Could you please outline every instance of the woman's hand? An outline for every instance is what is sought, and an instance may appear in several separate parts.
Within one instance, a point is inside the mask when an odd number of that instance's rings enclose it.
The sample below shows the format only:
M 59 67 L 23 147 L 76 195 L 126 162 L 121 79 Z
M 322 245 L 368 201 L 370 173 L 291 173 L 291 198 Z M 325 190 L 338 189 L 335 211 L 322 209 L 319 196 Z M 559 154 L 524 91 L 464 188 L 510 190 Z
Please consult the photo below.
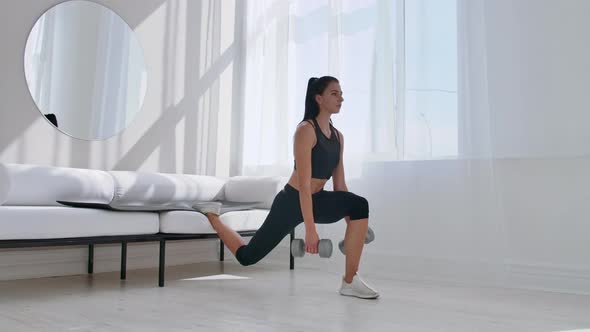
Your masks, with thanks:
M 312 254 L 317 254 L 318 252 L 319 236 L 316 230 L 312 229 L 313 230 L 306 230 L 305 242 L 306 248 L 306 252 Z

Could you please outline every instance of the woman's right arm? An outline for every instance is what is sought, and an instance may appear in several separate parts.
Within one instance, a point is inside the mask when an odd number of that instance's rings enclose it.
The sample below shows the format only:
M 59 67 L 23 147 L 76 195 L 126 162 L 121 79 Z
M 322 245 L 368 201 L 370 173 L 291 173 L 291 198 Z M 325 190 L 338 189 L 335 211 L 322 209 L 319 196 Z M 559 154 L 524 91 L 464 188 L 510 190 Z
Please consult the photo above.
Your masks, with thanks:
M 304 220 L 306 235 L 306 251 L 310 253 L 317 253 L 317 247 L 319 240 L 316 229 L 313 213 L 313 209 L 311 191 L 311 152 L 315 139 L 315 132 L 313 127 L 309 122 L 304 122 L 296 128 L 294 142 L 294 153 L 299 190 L 300 206 Z

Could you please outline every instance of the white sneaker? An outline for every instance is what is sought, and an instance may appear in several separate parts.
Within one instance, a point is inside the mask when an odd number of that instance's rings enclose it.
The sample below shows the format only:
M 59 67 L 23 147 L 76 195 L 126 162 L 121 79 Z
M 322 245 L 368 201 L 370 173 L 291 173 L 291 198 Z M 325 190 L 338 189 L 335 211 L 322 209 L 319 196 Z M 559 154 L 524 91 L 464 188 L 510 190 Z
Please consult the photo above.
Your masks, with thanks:
M 379 295 L 374 289 L 364 282 L 358 274 L 355 274 L 351 283 L 350 284 L 345 281 L 343 276 L 340 292 L 341 295 L 350 296 L 354 296 L 359 298 L 368 299 L 375 299 L 379 297 Z
M 205 201 L 203 202 L 199 202 L 195 203 L 192 207 L 197 211 L 202 213 L 203 214 L 212 213 L 217 215 L 221 215 L 220 214 L 222 204 L 221 202 L 209 201 Z

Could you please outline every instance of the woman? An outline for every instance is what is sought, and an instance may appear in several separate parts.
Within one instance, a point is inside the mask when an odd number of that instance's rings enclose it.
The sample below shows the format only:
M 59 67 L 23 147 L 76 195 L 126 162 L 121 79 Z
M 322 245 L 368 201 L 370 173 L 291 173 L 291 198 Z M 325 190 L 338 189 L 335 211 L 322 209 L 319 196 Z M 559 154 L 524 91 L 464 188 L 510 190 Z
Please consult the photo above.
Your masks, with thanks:
M 335 77 L 325 76 L 320 78 L 312 78 L 308 81 L 304 119 L 297 127 L 294 137 L 294 153 L 295 161 L 294 170 L 287 184 L 275 197 L 268 215 L 263 224 L 247 245 L 238 233 L 222 223 L 219 218 L 220 205 L 204 205 L 197 209 L 205 214 L 221 239 L 242 265 L 254 264 L 267 255 L 288 234 L 303 221 L 305 226 L 305 237 L 306 253 L 318 254 L 319 238 L 315 224 L 328 224 L 346 218 L 347 225 L 345 237 L 346 249 L 346 268 L 339 294 L 364 298 L 376 298 L 380 295 L 362 280 L 357 273 L 368 225 L 368 203 L 365 198 L 348 192 L 344 177 L 343 158 L 344 136 L 332 126 L 330 116 L 339 113 L 343 99 L 339 82 Z M 325 184 L 333 176 L 334 191 L 323 190 Z

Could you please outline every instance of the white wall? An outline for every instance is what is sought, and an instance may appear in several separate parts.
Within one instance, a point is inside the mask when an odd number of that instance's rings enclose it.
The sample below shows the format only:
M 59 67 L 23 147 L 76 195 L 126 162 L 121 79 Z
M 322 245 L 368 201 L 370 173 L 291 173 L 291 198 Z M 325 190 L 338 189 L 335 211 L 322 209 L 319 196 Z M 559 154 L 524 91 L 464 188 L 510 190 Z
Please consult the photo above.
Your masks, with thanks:
M 495 154 L 503 158 L 496 163 L 499 190 L 504 214 L 507 249 L 506 264 L 509 280 L 527 286 L 590 292 L 590 247 L 588 243 L 590 207 L 585 201 L 590 195 L 590 133 L 587 126 L 590 121 L 590 103 L 587 97 L 587 79 L 590 75 L 590 45 L 585 41 L 590 24 L 587 18 L 590 13 L 590 2 L 582 0 L 567 0 L 517 1 L 503 0 L 499 1 L 487 1 L 489 80 L 489 92 L 493 125 L 492 136 Z
M 587 17 L 590 12 L 590 2 L 582 0 L 564 0 L 518 1 L 503 0 L 499 1 L 487 1 L 489 76 L 490 100 L 494 122 L 493 134 L 496 154 L 502 157 L 530 157 L 535 158 L 588 156 L 590 151 L 590 138 L 587 90 L 590 67 L 590 45 L 586 40 L 590 26 Z
M 11 0 L 0 4 L 0 110 L 0 162 L 26 163 L 112 170 L 136 170 L 187 173 L 226 176 L 230 174 L 233 161 L 229 159 L 232 126 L 229 115 L 235 112 L 239 102 L 239 93 L 235 93 L 240 78 L 239 33 L 243 20 L 241 1 L 191 0 L 98 0 L 97 2 L 114 10 L 126 21 L 135 32 L 144 50 L 148 76 L 148 83 L 144 107 L 127 129 L 113 139 L 91 142 L 72 138 L 61 133 L 48 123 L 37 109 L 28 91 L 23 68 L 24 49 L 29 32 L 38 18 L 48 9 L 61 1 Z M 85 272 L 85 248 L 6 250 L 0 251 L 0 279 L 78 273 Z M 173 244 L 177 253 L 168 255 L 169 264 L 216 259 L 216 241 L 191 241 Z M 129 268 L 157 266 L 157 250 L 151 244 L 136 244 L 130 247 Z M 97 246 L 96 271 L 118 270 L 119 249 L 113 246 Z

